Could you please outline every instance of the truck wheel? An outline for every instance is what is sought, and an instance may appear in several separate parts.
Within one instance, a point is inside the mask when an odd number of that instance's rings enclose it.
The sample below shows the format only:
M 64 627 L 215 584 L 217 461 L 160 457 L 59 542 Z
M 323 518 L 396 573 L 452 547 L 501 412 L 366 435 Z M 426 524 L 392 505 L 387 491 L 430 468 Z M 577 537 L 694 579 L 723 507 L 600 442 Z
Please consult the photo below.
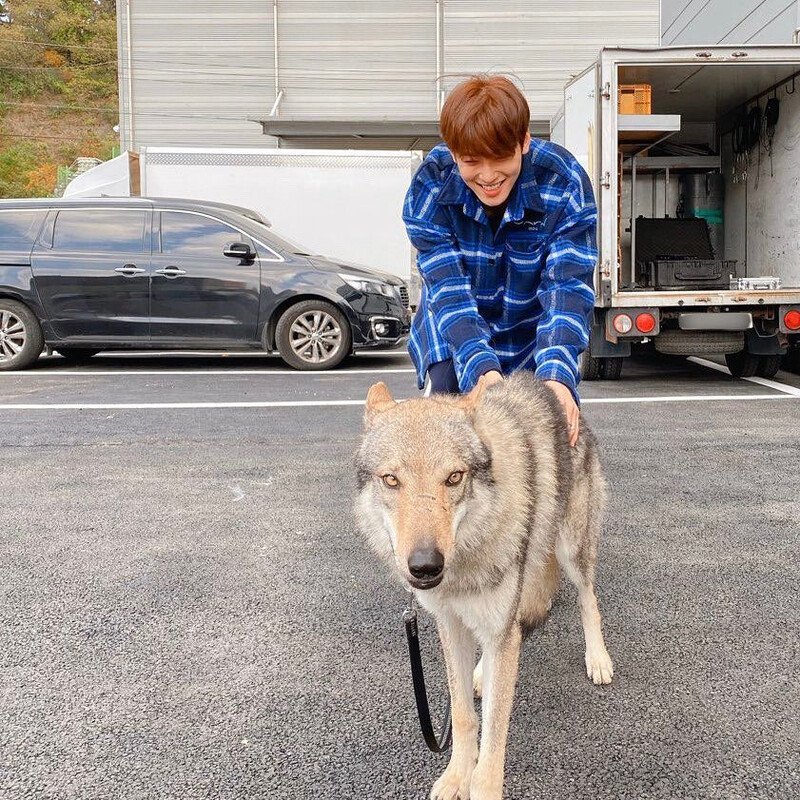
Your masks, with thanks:
M 751 377 L 755 375 L 760 363 L 761 357 L 753 354 L 745 349 L 735 353 L 725 355 L 726 363 L 732 375 L 741 378 Z
M 589 347 L 581 353 L 579 360 L 579 364 L 582 380 L 588 381 L 599 380 L 601 372 L 601 363 L 602 359 L 590 356 Z
M 781 355 L 763 355 L 759 357 L 759 362 L 756 373 L 759 377 L 770 378 L 774 377 L 781 367 L 782 357 Z
M 44 346 L 44 339 L 40 323 L 31 310 L 21 303 L 11 300 L 0 298 L 0 370 L 10 371 L 25 368 L 37 360 Z
M 783 357 L 783 369 L 800 374 L 800 347 L 791 347 Z
M 349 353 L 352 339 L 349 323 L 343 314 L 334 305 L 323 300 L 304 300 L 288 308 L 279 319 L 276 330 L 276 341 L 279 354 L 288 365 L 299 370 L 322 370 L 335 368 Z
M 607 380 L 619 380 L 621 375 L 624 358 L 620 357 L 607 357 L 602 359 L 601 360 L 600 373 L 601 377 Z
M 68 362 L 78 364 L 87 362 L 100 351 L 96 349 L 73 348 L 67 347 L 65 348 L 57 348 L 57 352 Z

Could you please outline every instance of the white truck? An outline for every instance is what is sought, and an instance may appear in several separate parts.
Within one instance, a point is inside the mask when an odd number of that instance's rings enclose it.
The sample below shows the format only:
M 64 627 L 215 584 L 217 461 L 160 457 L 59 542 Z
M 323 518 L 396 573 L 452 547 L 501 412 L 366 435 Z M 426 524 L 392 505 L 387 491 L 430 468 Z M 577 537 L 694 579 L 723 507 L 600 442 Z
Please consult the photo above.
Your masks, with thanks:
M 304 249 L 342 261 L 349 261 L 396 275 L 410 284 L 412 306 L 418 296 L 414 253 L 401 220 L 403 199 L 423 155 L 416 151 L 354 151 L 226 148 L 144 147 L 137 154 L 125 153 L 76 177 L 67 187 L 63 197 L 131 196 L 168 197 L 223 202 L 252 209 L 264 215 L 281 235 L 302 245 Z
M 643 49 L 604 49 L 595 63 L 566 86 L 562 111 L 553 119 L 551 138 L 575 154 L 592 180 L 599 207 L 599 258 L 595 278 L 597 297 L 590 345 L 581 363 L 584 379 L 617 379 L 633 344 L 650 342 L 659 352 L 690 355 L 723 354 L 733 375 L 772 377 L 783 362 L 795 370 L 800 363 L 800 91 L 800 46 L 717 46 Z M 641 91 L 643 101 L 634 114 L 620 113 L 619 92 Z

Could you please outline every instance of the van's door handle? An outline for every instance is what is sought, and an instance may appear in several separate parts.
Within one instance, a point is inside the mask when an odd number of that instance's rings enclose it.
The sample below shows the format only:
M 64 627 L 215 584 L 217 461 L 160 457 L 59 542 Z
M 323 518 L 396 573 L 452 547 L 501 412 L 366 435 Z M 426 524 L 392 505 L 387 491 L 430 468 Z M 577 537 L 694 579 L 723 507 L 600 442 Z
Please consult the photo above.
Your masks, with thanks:
M 126 275 L 127 276 L 131 276 L 145 272 L 145 269 L 139 268 L 134 264 L 127 264 L 123 266 L 116 268 L 115 272 Z
M 156 274 L 164 275 L 171 278 L 186 274 L 186 271 L 182 270 L 175 266 L 169 266 L 159 270 L 155 270 Z

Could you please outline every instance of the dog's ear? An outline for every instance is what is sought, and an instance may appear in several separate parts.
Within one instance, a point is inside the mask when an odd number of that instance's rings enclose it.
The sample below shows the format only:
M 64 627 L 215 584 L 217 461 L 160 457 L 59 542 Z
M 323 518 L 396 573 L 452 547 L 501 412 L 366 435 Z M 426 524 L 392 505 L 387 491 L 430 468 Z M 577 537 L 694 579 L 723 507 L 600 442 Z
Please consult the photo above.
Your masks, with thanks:
M 486 380 L 485 375 L 481 375 L 473 389 L 468 394 L 464 396 L 460 403 L 461 406 L 467 413 L 470 417 L 476 411 L 480 403 L 484 391 L 486 387 Z
M 397 405 L 386 384 L 382 382 L 378 382 L 370 387 L 366 398 L 365 415 L 365 424 L 370 424 L 378 414 L 391 409 Z

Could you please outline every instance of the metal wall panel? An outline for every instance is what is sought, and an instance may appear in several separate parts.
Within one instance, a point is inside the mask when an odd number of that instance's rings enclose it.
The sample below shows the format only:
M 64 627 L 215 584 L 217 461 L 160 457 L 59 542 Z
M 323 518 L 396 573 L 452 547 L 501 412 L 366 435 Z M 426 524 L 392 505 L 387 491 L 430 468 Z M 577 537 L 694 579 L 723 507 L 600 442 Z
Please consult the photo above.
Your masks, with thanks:
M 380 119 L 385 118 L 430 119 L 436 96 L 436 3 L 430 0 L 278 0 L 280 84 L 286 93 L 280 109 L 281 116 L 296 119 L 324 118 L 342 120 Z
M 659 45 L 659 0 L 564 0 L 556 4 L 548 0 L 507 0 L 492 3 L 485 0 L 446 0 L 444 28 L 445 54 L 445 70 L 448 87 L 467 74 L 484 71 L 514 73 L 526 95 L 534 118 L 549 119 L 563 103 L 563 89 L 570 76 L 582 72 L 595 58 L 604 45 Z
M 796 0 L 662 0 L 662 45 L 705 44 L 787 44 L 792 42 L 793 33 L 800 23 L 800 2 Z
M 502 71 L 516 75 L 530 101 L 533 119 L 547 122 L 561 104 L 565 81 L 590 65 L 603 45 L 657 45 L 659 37 L 659 0 L 564 0 L 557 4 L 547 0 L 378 0 L 277 0 L 277 60 L 274 51 L 273 0 L 197 0 L 123 0 L 119 1 L 120 81 L 124 145 L 275 146 L 275 140 L 263 135 L 259 125 L 249 120 L 267 119 L 276 97 L 276 84 L 284 93 L 277 113 L 283 120 L 437 120 L 437 54 L 448 86 L 474 71 Z M 128 53 L 126 21 L 130 9 L 132 53 Z M 127 104 L 129 83 L 133 102 L 132 134 Z M 437 29 L 437 9 L 441 9 L 442 25 Z M 350 139 L 349 146 L 359 147 L 359 139 Z
M 269 145 L 258 124 L 247 120 L 263 118 L 269 111 L 274 99 L 274 74 L 272 4 L 263 0 L 231 0 L 223 3 L 212 0 L 198 0 L 188 3 L 177 0 L 130 0 L 132 54 L 130 70 L 134 113 L 133 146 L 145 145 Z M 121 83 L 127 83 L 129 64 L 127 51 L 121 59 Z M 126 2 L 118 2 L 118 9 L 124 33 Z M 128 146 L 131 140 L 123 137 L 123 145 Z

